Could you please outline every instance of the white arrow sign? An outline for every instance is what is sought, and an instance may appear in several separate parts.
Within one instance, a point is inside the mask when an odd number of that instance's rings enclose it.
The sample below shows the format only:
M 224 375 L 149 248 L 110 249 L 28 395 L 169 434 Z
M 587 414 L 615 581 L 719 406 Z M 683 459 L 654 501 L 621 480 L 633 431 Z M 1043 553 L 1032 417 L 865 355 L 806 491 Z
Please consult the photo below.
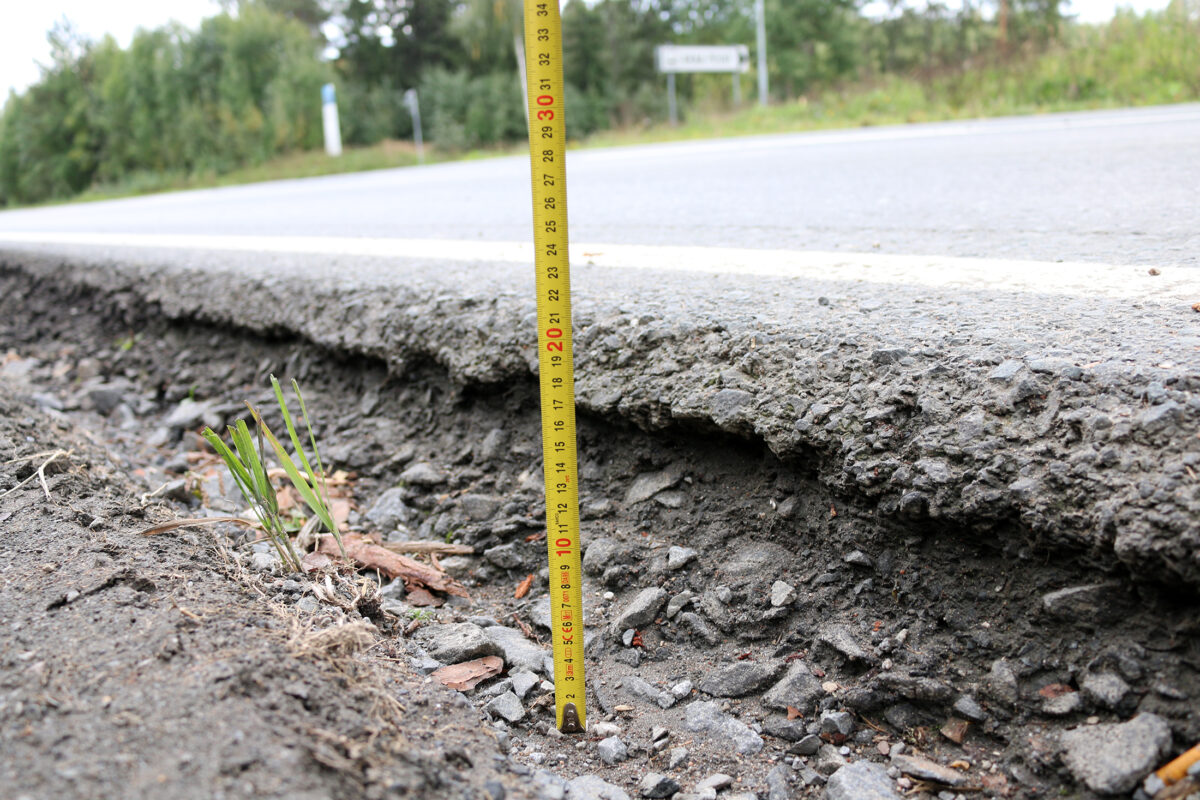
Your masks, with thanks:
M 746 45 L 712 46 L 688 45 L 661 45 L 656 48 L 656 60 L 658 70 L 663 73 L 714 72 L 748 72 L 750 64 L 749 50 Z

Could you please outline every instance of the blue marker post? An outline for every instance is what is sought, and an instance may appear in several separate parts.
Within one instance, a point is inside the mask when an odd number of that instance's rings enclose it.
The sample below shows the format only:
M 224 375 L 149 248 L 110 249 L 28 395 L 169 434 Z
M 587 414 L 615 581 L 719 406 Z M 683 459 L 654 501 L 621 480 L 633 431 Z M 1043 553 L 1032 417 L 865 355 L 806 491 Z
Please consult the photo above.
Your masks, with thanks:
M 322 86 L 322 112 L 325 148 L 328 155 L 332 157 L 340 156 L 342 152 L 339 119 L 336 98 L 335 87 L 331 82 Z

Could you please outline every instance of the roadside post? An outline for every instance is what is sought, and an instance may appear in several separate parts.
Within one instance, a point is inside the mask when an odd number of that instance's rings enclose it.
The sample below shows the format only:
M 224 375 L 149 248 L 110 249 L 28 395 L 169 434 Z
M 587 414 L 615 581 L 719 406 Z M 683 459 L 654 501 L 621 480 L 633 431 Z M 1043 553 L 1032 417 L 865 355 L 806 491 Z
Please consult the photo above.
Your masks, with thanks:
M 749 71 L 750 65 L 749 47 L 745 45 L 660 45 L 655 48 L 656 65 L 659 72 L 667 75 L 669 118 L 671 125 L 678 125 L 678 110 L 675 75 L 679 73 L 708 72 L 713 73 L 729 72 L 733 77 L 733 103 L 740 103 L 740 74 Z
M 586 729 L 581 553 L 568 243 L 562 37 L 559 0 L 524 0 L 524 32 L 536 275 L 537 335 L 546 511 L 546 529 L 557 729 L 564 733 L 583 733 Z
M 322 113 L 325 150 L 329 156 L 334 157 L 340 156 L 342 152 L 342 147 L 335 88 L 331 82 L 322 86 Z
M 423 163 L 423 138 L 417 90 L 410 87 L 404 94 L 403 102 L 409 110 L 412 118 L 413 124 L 414 142 L 418 163 Z

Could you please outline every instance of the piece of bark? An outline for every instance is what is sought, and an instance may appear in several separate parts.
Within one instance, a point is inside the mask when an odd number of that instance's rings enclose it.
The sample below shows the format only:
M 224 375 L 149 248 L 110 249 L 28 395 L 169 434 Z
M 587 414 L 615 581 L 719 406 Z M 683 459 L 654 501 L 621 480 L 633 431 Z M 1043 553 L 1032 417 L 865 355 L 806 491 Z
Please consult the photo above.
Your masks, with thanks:
M 348 533 L 341 536 L 347 556 L 364 567 L 377 570 L 388 577 L 403 579 L 407 587 L 425 587 L 431 590 L 462 597 L 469 597 L 465 588 L 451 577 L 435 568 L 393 552 L 359 534 Z M 320 537 L 319 552 L 334 556 L 339 555 L 337 543 L 330 534 Z

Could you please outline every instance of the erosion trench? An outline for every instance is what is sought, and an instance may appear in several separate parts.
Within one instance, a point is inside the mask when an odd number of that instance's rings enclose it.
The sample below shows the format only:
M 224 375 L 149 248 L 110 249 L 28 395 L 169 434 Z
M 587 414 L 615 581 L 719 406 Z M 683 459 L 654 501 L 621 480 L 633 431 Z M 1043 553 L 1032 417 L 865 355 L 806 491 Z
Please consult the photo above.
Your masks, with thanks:
M 847 474 L 833 408 L 795 410 L 797 438 L 788 446 L 744 410 L 769 371 L 750 351 L 712 387 L 710 405 L 692 413 L 622 397 L 617 385 L 593 385 L 578 417 L 584 552 L 589 734 L 566 738 L 554 731 L 537 393 L 527 354 L 507 338 L 486 364 L 435 343 L 434 331 L 373 327 L 368 308 L 351 304 L 315 315 L 344 321 L 340 330 L 289 321 L 282 284 L 242 302 L 280 301 L 250 313 L 244 326 L 200 300 L 188 308 L 160 285 L 96 268 L 61 273 L 32 257 L 0 267 L 0 347 L 7 350 L 1 385 L 16 411 L 103 444 L 114 479 L 106 514 L 170 517 L 239 512 L 243 502 L 207 459 L 196 430 L 246 417 L 243 400 L 270 407 L 269 374 L 301 382 L 327 463 L 349 474 L 348 529 L 391 541 L 432 541 L 470 546 L 472 555 L 442 556 L 437 563 L 467 588 L 470 598 L 433 597 L 384 580 L 351 596 L 283 572 L 263 546 L 235 529 L 215 536 L 184 531 L 141 540 L 128 526 L 110 535 L 127 542 L 109 556 L 115 570 L 152 542 L 173 537 L 195 563 L 206 558 L 247 606 L 246 618 L 223 622 L 247 644 L 295 624 L 312 634 L 369 620 L 372 643 L 312 658 L 280 646 L 242 659 L 302 679 L 292 695 L 257 677 L 242 691 L 305 744 L 288 760 L 235 765 L 245 737 L 229 719 L 165 718 L 172 732 L 210 724 L 230 739 L 219 770 L 164 771 L 159 785 L 147 766 L 138 796 L 214 796 L 284 796 L 307 771 L 335 777 L 309 789 L 311 796 L 617 798 L 626 797 L 932 797 L 1130 794 L 1151 770 L 1200 740 L 1200 627 L 1190 551 L 1174 571 L 1161 567 L 1173 549 L 1115 559 L 1113 538 L 1084 536 L 1089 498 L 1014 505 L 948 497 L 963 486 L 961 466 L 886 464 L 887 478 L 906 468 L 913 474 L 887 485 L 861 453 Z M 16 627 L 4 648 L 4 739 L 54 738 L 46 720 L 86 712 L 47 703 Z M 65 756 L 30 755 L 30 773 L 4 778 L 32 798 L 66 786 L 82 797 L 119 781 L 122 767 L 61 775 Z M 28 463 L 1 478 L 0 519 L 27 526 L 40 492 Z M 440 686 L 435 670 L 485 656 L 500 656 L 504 671 L 462 692 Z M 139 724 L 100 705 L 64 747 L 87 750 L 90 736 Z M 1194 486 L 1153 524 L 1195 538 Z M 614 371 L 657 339 L 651 327 L 620 335 L 642 348 L 609 347 Z M 140 629 L 127 648 L 162 651 L 179 632 Z M 997 383 L 1032 421 L 1045 414 L 1042 394 L 1012 399 L 1021 384 Z M 137 608 L 168 602 L 132 579 L 120 578 Z M 311 699 L 328 676 L 334 669 L 352 697 Z M 897 390 L 884 417 L 910 415 L 915 396 Z M 186 695 L 194 703 L 229 691 L 219 677 Z M 72 611 L 72 602 L 21 609 L 35 618 Z M 91 634 L 79 625 L 60 631 L 63 651 Z M 1128 443 L 1133 450 L 1154 447 L 1152 421 Z M 86 542 L 104 514 L 93 510 L 74 534 Z M 46 504 L 74 473 L 63 456 Z M 104 629 L 110 654 L 121 654 L 126 633 Z M 30 565 L 40 557 L 36 537 L 24 536 Z M 253 610 L 270 607 L 275 623 L 253 622 Z M 130 715 L 154 714 L 158 696 Z M 221 659 L 195 654 L 194 670 Z M 462 302 L 463 314 L 496 313 Z M 1109 524 L 1133 511 L 1114 506 Z

